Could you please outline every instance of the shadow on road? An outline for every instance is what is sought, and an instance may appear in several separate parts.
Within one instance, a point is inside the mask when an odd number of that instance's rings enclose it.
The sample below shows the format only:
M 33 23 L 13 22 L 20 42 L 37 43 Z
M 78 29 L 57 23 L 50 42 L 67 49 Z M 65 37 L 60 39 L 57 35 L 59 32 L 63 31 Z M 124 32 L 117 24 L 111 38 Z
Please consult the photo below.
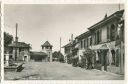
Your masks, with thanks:
M 21 72 L 25 67 L 21 67 L 21 68 L 17 70 L 17 72 Z

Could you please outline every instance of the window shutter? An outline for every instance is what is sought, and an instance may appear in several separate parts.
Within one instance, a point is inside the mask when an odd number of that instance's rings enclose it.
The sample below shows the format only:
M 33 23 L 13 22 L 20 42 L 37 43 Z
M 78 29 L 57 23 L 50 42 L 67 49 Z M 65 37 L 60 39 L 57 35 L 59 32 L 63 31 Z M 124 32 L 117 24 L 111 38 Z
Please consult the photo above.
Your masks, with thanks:
M 110 29 L 108 25 L 107 27 L 107 38 L 109 41 L 110 37 Z

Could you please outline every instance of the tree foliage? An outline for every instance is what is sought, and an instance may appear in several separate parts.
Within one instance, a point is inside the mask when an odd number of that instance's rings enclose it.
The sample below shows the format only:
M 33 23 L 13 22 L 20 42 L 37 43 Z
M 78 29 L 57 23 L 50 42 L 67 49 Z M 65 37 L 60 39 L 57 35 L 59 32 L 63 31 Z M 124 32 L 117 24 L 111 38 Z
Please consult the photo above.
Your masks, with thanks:
M 88 49 L 83 52 L 84 56 L 83 58 L 86 59 L 87 63 L 87 67 L 86 65 L 87 69 L 91 69 L 95 67 L 93 67 L 94 61 L 94 59 L 96 54 L 93 50 L 89 49 Z
M 52 56 L 54 57 L 52 58 L 58 58 L 58 53 L 59 52 L 55 51 Z
M 72 63 L 72 57 L 73 57 L 72 53 L 71 53 L 67 55 L 67 63 L 70 64 Z
M 72 66 L 76 67 L 77 65 L 78 67 L 78 62 L 79 58 L 78 57 L 74 58 L 76 57 L 72 58 Z
M 64 58 L 63 54 L 59 51 L 57 52 L 56 50 L 53 54 L 53 58 L 55 59 L 55 58 L 60 62 L 64 62 Z
M 4 32 L 4 47 L 6 47 L 10 44 L 11 44 L 13 40 L 13 36 L 8 33 Z

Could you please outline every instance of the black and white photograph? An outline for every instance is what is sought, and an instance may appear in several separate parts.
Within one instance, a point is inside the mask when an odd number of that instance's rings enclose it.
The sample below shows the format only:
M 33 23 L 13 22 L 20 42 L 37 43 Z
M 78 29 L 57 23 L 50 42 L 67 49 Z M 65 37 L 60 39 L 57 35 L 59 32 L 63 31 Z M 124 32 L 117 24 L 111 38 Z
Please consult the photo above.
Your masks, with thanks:
M 125 41 L 124 37 L 125 37 L 124 33 L 125 25 L 124 27 L 125 17 L 125 9 L 124 4 L 4 4 L 4 80 L 125 80 Z

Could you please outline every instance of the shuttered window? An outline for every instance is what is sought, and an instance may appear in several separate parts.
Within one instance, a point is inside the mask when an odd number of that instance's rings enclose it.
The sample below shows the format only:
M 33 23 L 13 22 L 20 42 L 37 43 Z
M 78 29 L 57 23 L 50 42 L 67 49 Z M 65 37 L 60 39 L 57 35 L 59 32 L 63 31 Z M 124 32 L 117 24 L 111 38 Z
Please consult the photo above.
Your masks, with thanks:
M 107 38 L 109 41 L 110 37 L 110 28 L 111 27 L 107 26 Z
M 86 40 L 84 38 L 84 48 L 86 48 Z
M 99 42 L 101 42 L 101 37 L 102 33 L 101 35 L 102 31 L 100 28 L 99 33 Z
M 83 47 L 83 41 L 81 41 L 81 50 Z
M 116 36 L 116 29 L 114 24 L 112 24 L 111 27 L 111 41 L 114 41 Z

